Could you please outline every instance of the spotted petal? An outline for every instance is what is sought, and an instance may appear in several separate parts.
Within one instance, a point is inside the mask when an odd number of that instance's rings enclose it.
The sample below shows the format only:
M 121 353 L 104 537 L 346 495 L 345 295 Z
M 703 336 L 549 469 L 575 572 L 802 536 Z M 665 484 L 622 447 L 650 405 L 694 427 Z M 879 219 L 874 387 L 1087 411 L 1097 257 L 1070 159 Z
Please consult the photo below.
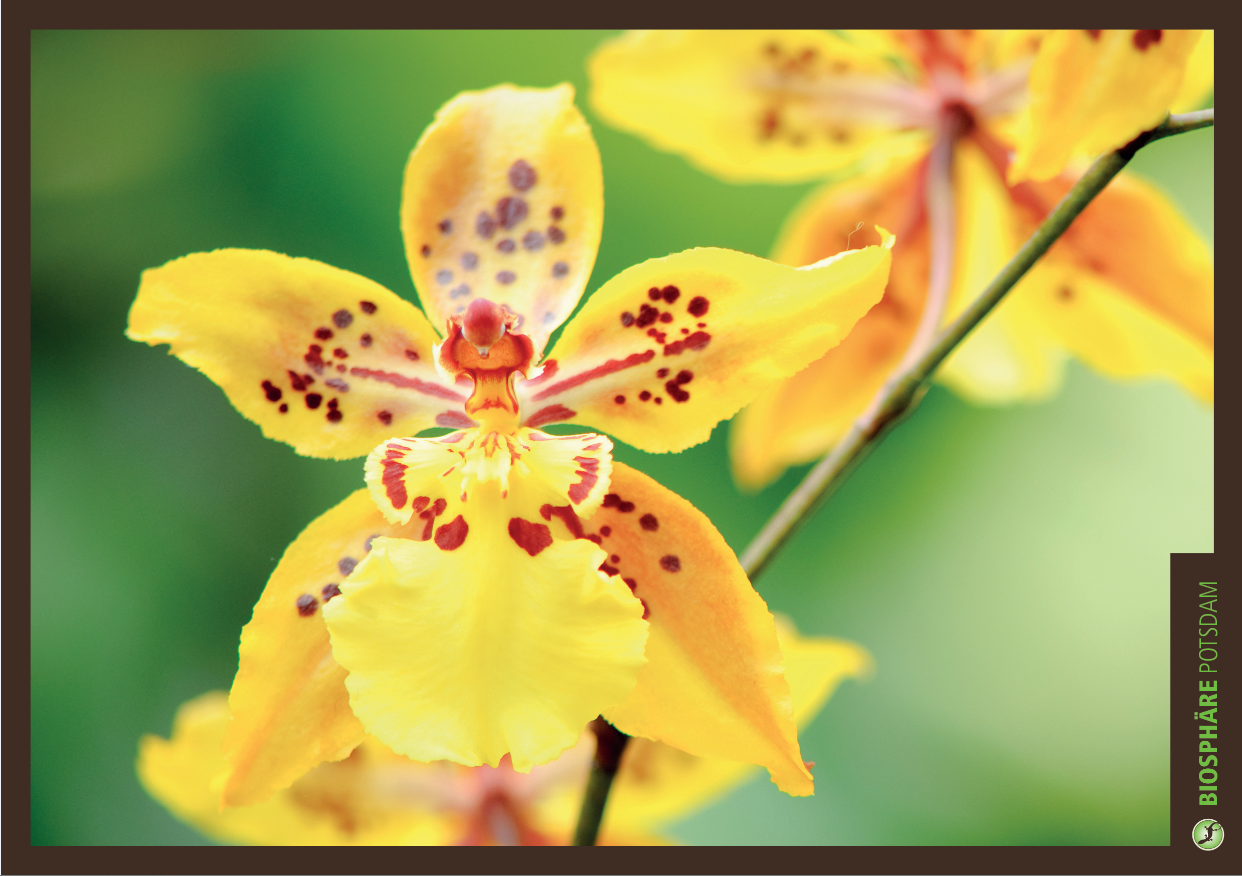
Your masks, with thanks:
M 800 758 L 789 693 L 772 615 L 746 578 L 731 550 L 707 518 L 691 504 L 634 469 L 614 462 L 610 492 L 577 543 L 598 540 L 609 553 L 603 571 L 619 575 L 639 598 L 651 626 L 646 648 L 647 664 L 639 671 L 637 685 L 624 701 L 603 710 L 605 717 L 626 733 L 662 741 L 690 753 L 764 765 L 780 788 L 798 796 L 812 793 L 812 781 Z
M 629 33 L 606 42 L 589 60 L 592 108 L 608 123 L 641 136 L 658 148 L 684 155 L 706 171 L 733 181 L 797 182 L 820 177 L 847 167 L 864 157 L 877 158 L 888 149 L 915 148 L 926 141 L 924 132 L 913 128 L 926 112 L 913 88 L 899 70 L 916 68 L 918 59 L 899 41 L 879 32 L 848 34 L 807 31 L 653 31 Z
M 1066 30 L 1053 32 L 1043 39 L 1029 78 L 1030 106 L 1029 131 L 1020 143 L 1009 176 L 1011 183 L 1025 179 L 1048 180 L 1062 171 L 1074 156 L 1093 156 L 1121 146 L 1145 130 L 1158 124 L 1178 98 L 1188 60 L 1200 39 L 1202 31 L 1178 30 Z
M 401 217 L 407 255 L 421 302 L 441 332 L 448 316 L 461 313 L 473 298 L 480 296 L 504 305 L 521 318 L 515 328 L 531 337 L 538 353 L 551 333 L 575 308 L 593 268 L 601 234 L 603 205 L 601 160 L 588 126 L 573 103 L 574 91 L 568 84 L 549 89 L 521 89 L 506 85 L 484 91 L 461 93 L 443 107 L 414 150 L 406 168 Z
M 148 792 L 180 818 L 212 838 L 226 842 L 267 845 L 415 845 L 442 844 L 452 839 L 450 820 L 436 811 L 433 783 L 435 767 L 409 762 L 372 740 L 362 743 L 346 761 L 321 765 L 266 802 L 250 806 L 219 808 L 219 782 L 226 767 L 220 750 L 230 718 L 226 694 L 214 690 L 182 705 L 176 715 L 171 740 L 147 734 L 140 742 L 137 769 L 140 780 Z
M 170 343 L 170 352 L 201 371 L 220 386 L 240 413 L 259 424 L 265 436 L 290 443 L 300 454 L 340 459 L 364 455 L 387 436 L 414 433 L 435 425 L 468 425 L 461 409 L 467 394 L 443 381 L 432 365 L 431 350 L 437 339 L 425 317 L 415 307 L 369 279 L 315 261 L 263 251 L 229 249 L 189 255 L 143 273 L 140 289 L 129 315 L 128 337 L 152 344 Z
M 836 345 L 880 298 L 888 278 L 892 236 L 882 232 L 883 244 L 842 253 L 813 266 L 795 269 L 731 250 L 697 249 L 643 263 L 622 272 L 597 291 L 561 335 L 540 377 L 517 385 L 527 426 L 562 421 L 590 424 L 651 453 L 677 451 L 707 440 L 714 425 Z
M 599 436 L 573 436 L 576 442 L 537 441 L 523 434 L 527 447 L 507 446 L 496 451 L 507 456 L 504 466 L 493 463 L 482 481 L 480 466 L 467 475 L 464 491 L 460 472 L 443 478 L 434 467 L 412 465 L 396 474 L 408 499 L 441 516 L 430 540 L 377 539 L 369 556 L 342 585 L 344 596 L 324 606 L 335 657 L 348 671 L 349 704 L 368 730 L 396 751 L 418 760 L 447 759 L 468 765 L 495 764 L 508 752 L 518 772 L 549 761 L 576 742 L 586 722 L 630 693 L 642 662 L 646 630 L 641 605 L 620 580 L 598 571 L 608 556 L 590 540 L 553 538 L 549 522 L 576 518 L 571 511 L 583 470 L 602 479 L 588 489 L 582 505 L 601 502 L 608 474 L 579 460 L 585 440 L 602 446 Z M 374 488 L 399 512 L 403 503 L 393 499 L 382 478 Z M 414 455 L 412 439 L 404 439 L 398 460 Z M 469 453 L 457 459 L 466 469 L 476 457 Z M 509 485 L 502 492 L 501 467 Z
M 410 532 L 386 521 L 363 488 L 312 522 L 286 550 L 242 632 L 239 669 L 229 697 L 233 712 L 223 752 L 230 770 L 221 790 L 223 804 L 234 806 L 260 803 L 320 762 L 344 759 L 362 739 L 365 731 L 349 709 L 344 670 L 334 661 L 321 607 L 339 598 L 339 586 L 366 555 L 372 538 Z

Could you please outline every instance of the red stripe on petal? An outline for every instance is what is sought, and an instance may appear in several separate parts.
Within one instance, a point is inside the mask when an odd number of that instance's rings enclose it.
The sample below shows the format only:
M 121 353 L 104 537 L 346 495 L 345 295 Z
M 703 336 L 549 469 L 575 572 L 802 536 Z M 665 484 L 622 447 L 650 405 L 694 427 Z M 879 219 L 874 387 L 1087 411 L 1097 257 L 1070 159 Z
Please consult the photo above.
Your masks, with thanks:
M 591 380 L 596 379 L 621 370 L 648 362 L 655 356 L 655 350 L 647 350 L 642 353 L 634 353 L 621 360 L 610 359 L 596 367 L 559 382 L 538 393 L 531 398 L 534 400 L 540 400 L 580 385 Z

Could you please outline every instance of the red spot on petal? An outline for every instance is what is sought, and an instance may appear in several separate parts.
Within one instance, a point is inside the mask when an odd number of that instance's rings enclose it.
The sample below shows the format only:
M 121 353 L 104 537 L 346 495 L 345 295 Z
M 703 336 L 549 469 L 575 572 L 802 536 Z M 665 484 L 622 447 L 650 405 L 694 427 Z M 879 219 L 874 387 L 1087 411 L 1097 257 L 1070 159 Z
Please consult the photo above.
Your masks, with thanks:
M 360 301 L 359 304 L 361 310 L 368 315 L 375 313 L 378 307 L 373 303 L 369 301 Z
M 1136 30 L 1132 39 L 1134 46 L 1139 50 L 1145 52 L 1149 46 L 1160 42 L 1162 38 L 1162 30 Z
M 537 555 L 552 544 L 553 540 L 548 526 L 531 522 L 521 518 L 515 517 L 509 521 L 508 530 L 510 536 L 517 545 L 533 557 Z
M 615 564 L 620 562 L 620 558 L 619 555 L 613 554 L 610 558 L 610 562 Z
M 675 573 L 681 571 L 681 565 L 679 557 L 672 555 L 665 555 L 659 561 L 662 568 L 666 571 Z
M 634 315 L 628 311 L 621 314 L 620 319 L 623 327 L 629 327 L 634 323 L 635 319 Z
M 331 339 L 334 335 L 333 331 L 326 327 L 320 327 L 314 332 L 314 336 L 319 340 L 323 340 L 325 341 Z
M 425 258 L 429 257 L 431 253 L 431 249 L 429 245 L 423 244 L 420 250 L 420 254 Z
M 653 302 L 661 300 L 661 293 L 659 287 L 651 287 L 648 291 L 648 298 Z
M 322 401 L 322 396 L 317 393 L 308 393 L 305 397 L 305 401 L 307 408 L 313 410 L 318 408 Z
M 569 486 L 568 495 L 573 504 L 580 504 L 585 500 L 599 480 L 597 472 L 599 461 L 594 459 L 583 461 L 583 457 L 578 457 L 574 460 L 579 462 L 581 467 L 575 471 L 581 480 Z
M 693 316 L 697 318 L 702 318 L 708 311 L 710 303 L 705 297 L 697 296 L 691 300 L 688 306 L 688 312 Z
M 657 378 L 662 379 L 668 376 L 670 370 L 666 367 L 657 370 L 656 374 Z
M 314 615 L 318 607 L 318 600 L 313 596 L 309 594 L 303 594 L 297 598 L 295 604 L 299 615 L 303 617 L 308 617 Z
M 657 405 L 661 405 L 663 401 L 662 397 L 658 396 L 654 398 L 654 403 Z
M 657 309 L 646 303 L 642 303 L 635 324 L 639 328 L 645 328 L 655 323 L 658 318 L 660 313 Z M 658 298 L 658 290 L 655 290 Z
M 681 293 L 677 286 L 667 285 L 661 291 L 661 295 L 664 301 L 670 304 L 676 301 Z
M 681 388 L 675 380 L 669 380 L 664 385 L 666 390 L 671 398 L 678 403 L 683 403 L 689 400 L 690 394 Z
M 554 516 L 562 520 L 574 538 L 585 538 L 584 531 L 581 521 L 571 506 L 554 506 L 545 503 L 540 509 L 540 513 L 543 519 L 550 521 Z
M 576 415 L 576 412 L 560 404 L 556 404 L 541 409 L 533 413 L 523 424 L 532 428 L 569 419 Z M 541 396 L 536 395 L 536 399 Z
M 430 497 L 426 496 L 419 496 L 421 497 L 416 497 L 412 505 L 412 508 L 415 513 L 421 513 L 431 502 Z
M 343 417 L 343 413 L 335 409 L 327 411 L 326 417 L 329 422 L 339 422 Z
M 395 509 L 402 509 L 408 500 L 408 495 L 404 482 L 404 476 L 407 466 L 392 459 L 382 459 L 383 471 L 382 482 L 385 488 L 385 492 L 390 502 Z
M 1101 30 L 1097 29 L 1089 29 L 1084 32 L 1094 41 L 1100 40 Z
M 309 384 L 303 380 L 301 376 L 291 370 L 287 370 L 291 383 L 293 389 L 300 392 L 304 391 Z
M 454 520 L 439 527 L 435 534 L 435 543 L 441 550 L 452 551 L 460 547 L 467 537 L 469 528 L 463 516 L 459 514 Z M 443 500 L 436 500 L 438 505 Z
M 640 524 L 643 529 L 649 531 L 657 531 L 659 527 L 659 523 L 657 518 L 653 514 L 647 513 L 642 516 L 639 521 Z
M 287 413 L 288 409 L 288 403 L 282 403 L 279 407 L 279 412 L 283 414 L 283 413 Z
M 616 395 L 613 401 L 617 404 L 624 404 L 626 400 L 625 395 Z
M 386 410 L 382 410 L 377 413 L 377 417 L 385 426 L 391 425 L 393 417 L 392 413 Z
M 672 322 L 674 318 L 672 312 L 665 312 L 660 315 L 659 320 L 662 323 L 668 323 Z
M 639 397 L 641 401 L 648 401 L 651 397 L 651 393 L 646 390 L 640 391 Z
M 343 348 L 339 347 L 334 349 L 333 354 L 336 358 L 347 358 L 349 353 Z
M 612 493 L 608 493 L 604 498 L 601 506 L 605 508 L 614 507 L 621 513 L 627 513 L 632 512 L 635 508 L 634 503 L 623 500 L 618 494 Z
M 693 378 L 693 373 L 688 370 L 681 370 L 676 377 L 676 384 L 681 385 L 691 382 Z
M 603 563 L 599 566 L 599 570 L 610 576 L 618 575 L 620 570 L 612 566 L 607 563 Z
M 602 526 L 600 530 L 600 534 L 605 537 L 611 536 L 611 528 L 608 526 Z
M 417 361 L 419 358 L 419 354 L 414 350 L 410 349 L 406 349 L 404 352 L 405 357 L 409 360 L 413 361 Z
M 272 384 L 270 380 L 265 380 L 260 384 L 268 401 L 275 402 L 280 400 L 282 396 L 282 390 Z

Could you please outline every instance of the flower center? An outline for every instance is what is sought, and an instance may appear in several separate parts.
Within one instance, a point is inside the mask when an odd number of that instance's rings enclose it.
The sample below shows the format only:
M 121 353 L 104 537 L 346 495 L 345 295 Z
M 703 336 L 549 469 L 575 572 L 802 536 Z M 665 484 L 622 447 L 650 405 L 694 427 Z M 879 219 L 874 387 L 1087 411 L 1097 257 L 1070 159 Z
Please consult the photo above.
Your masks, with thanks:
M 512 331 L 518 318 L 502 306 L 480 297 L 474 300 L 464 314 L 448 318 L 448 336 L 436 349 L 436 361 L 441 369 L 451 375 L 467 374 L 474 380 L 474 392 L 464 405 L 465 414 L 480 423 L 481 431 L 512 435 L 520 424 L 518 400 L 514 390 L 515 374 L 529 375 L 534 355 L 534 344 L 528 336 Z

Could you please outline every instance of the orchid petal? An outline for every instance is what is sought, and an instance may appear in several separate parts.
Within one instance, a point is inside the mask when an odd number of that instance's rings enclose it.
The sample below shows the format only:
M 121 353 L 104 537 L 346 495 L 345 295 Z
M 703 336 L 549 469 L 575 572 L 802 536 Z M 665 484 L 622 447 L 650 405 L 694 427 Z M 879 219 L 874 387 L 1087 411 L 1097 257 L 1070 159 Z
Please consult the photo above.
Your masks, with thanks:
M 1030 108 L 1028 135 L 1021 141 L 1008 177 L 1011 183 L 1027 179 L 1046 180 L 1058 175 L 1072 158 L 1092 156 L 1123 146 L 1143 131 L 1158 125 L 1180 94 L 1188 59 L 1201 38 L 1202 31 L 1178 30 L 1064 30 L 1052 32 L 1043 39 L 1029 78 Z
M 605 717 L 625 733 L 660 740 L 690 753 L 761 764 L 768 768 L 779 788 L 797 796 L 812 793 L 812 781 L 800 758 L 789 695 L 772 615 L 750 584 L 723 538 L 693 505 L 632 468 L 614 462 L 611 492 L 588 525 L 609 553 L 604 571 L 620 576 L 640 600 L 651 627 L 646 647 L 647 664 L 639 670 L 637 684 L 627 698 L 602 711 Z
M 527 426 L 559 421 L 590 424 L 648 452 L 678 451 L 706 440 L 714 426 L 784 378 L 800 370 L 841 341 L 857 321 L 880 298 L 888 278 L 892 237 L 883 231 L 881 245 L 841 253 L 815 265 L 796 269 L 730 250 L 697 249 L 643 263 L 622 272 L 599 289 L 566 328 L 537 379 L 517 383 Z
M 312 522 L 286 550 L 242 632 L 239 669 L 229 698 L 233 714 L 223 751 L 231 772 L 222 786 L 222 803 L 230 806 L 247 805 L 263 801 L 320 762 L 343 759 L 363 739 L 364 729 L 349 709 L 344 670 L 334 660 L 321 608 L 339 597 L 339 587 L 368 552 L 374 537 L 408 534 L 410 530 L 387 522 L 362 488 Z
M 880 241 L 873 224 L 896 229 L 902 243 L 893 249 L 892 269 L 883 298 L 864 315 L 840 344 L 783 383 L 759 395 L 731 421 L 729 438 L 734 477 L 742 487 L 755 490 L 779 476 L 787 466 L 802 464 L 824 455 L 849 429 L 902 358 L 919 323 L 926 295 L 928 256 L 926 227 L 910 206 L 918 203 L 919 163 L 904 162 L 812 192 L 788 219 L 774 252 L 774 260 L 789 265 L 811 264 L 838 250 L 848 241 L 857 246 Z
M 260 425 L 265 436 L 291 444 L 302 455 L 342 459 L 366 454 L 381 439 L 396 434 L 412 434 L 435 425 L 469 423 L 460 410 L 467 395 L 440 379 L 430 356 L 436 337 L 422 312 L 383 287 L 360 276 L 315 261 L 263 251 L 229 249 L 189 255 L 143 273 L 140 289 L 129 315 L 128 337 L 151 344 L 170 343 L 170 352 L 216 381 L 240 413 Z
M 926 142 L 926 132 L 915 128 L 930 117 L 931 108 L 899 70 L 917 68 L 916 58 L 897 40 L 878 32 L 848 34 L 808 31 L 654 31 L 628 33 L 606 42 L 589 60 L 592 109 L 610 124 L 643 137 L 658 148 L 684 155 L 705 171 L 732 181 L 799 182 L 840 170 L 865 157 L 875 159 L 892 149 L 909 149 Z
M 574 89 L 566 84 L 551 89 L 519 89 L 509 85 L 458 95 L 441 109 L 413 152 L 406 169 L 401 215 L 407 258 L 423 306 L 441 332 L 448 317 L 461 312 L 477 296 L 505 305 L 520 318 L 515 329 L 531 337 L 539 353 L 551 332 L 574 310 L 591 273 L 601 236 L 603 203 L 600 157 L 588 126 L 573 103 Z
M 437 812 L 432 800 L 421 799 L 414 789 L 434 779 L 435 768 L 398 757 L 371 739 L 358 747 L 346 761 L 319 766 L 264 804 L 222 809 L 218 806 L 220 780 L 226 767 L 220 751 L 229 721 L 227 696 L 214 690 L 180 706 L 169 741 L 149 734 L 140 741 L 137 771 L 143 787 L 178 817 L 214 839 L 236 843 L 270 845 L 440 845 L 452 839 L 451 820 Z

